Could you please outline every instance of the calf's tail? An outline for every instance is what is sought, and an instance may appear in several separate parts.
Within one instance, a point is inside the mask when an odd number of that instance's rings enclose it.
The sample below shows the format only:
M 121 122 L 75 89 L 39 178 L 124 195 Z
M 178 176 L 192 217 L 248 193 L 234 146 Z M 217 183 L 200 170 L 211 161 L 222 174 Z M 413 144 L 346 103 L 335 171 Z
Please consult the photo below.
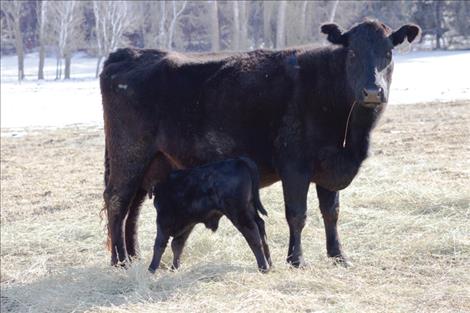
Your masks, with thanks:
M 256 164 L 250 159 L 245 157 L 240 157 L 240 158 L 245 164 L 245 165 L 249 168 L 252 180 L 252 188 L 253 204 L 255 207 L 257 211 L 264 215 L 267 215 L 267 212 L 262 204 L 260 200 L 259 191 L 260 186 L 258 168 Z

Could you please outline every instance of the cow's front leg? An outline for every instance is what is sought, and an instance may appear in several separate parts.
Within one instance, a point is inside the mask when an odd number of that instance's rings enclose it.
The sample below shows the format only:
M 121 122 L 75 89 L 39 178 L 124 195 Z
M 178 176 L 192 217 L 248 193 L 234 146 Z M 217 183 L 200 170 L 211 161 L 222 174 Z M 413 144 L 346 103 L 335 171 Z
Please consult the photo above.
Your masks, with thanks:
M 343 253 L 337 230 L 337 222 L 339 214 L 339 191 L 331 191 L 317 185 L 316 187 L 319 204 L 323 219 L 325 228 L 327 253 L 329 257 L 333 257 L 336 263 L 347 267 L 351 264 Z
M 289 228 L 290 235 L 287 262 L 296 267 L 303 267 L 305 264 L 302 251 L 301 238 L 301 234 L 304 227 L 306 219 L 307 199 L 308 190 L 310 182 L 305 170 L 304 174 L 299 171 L 284 171 L 282 178 L 283 191 L 285 204 L 286 216 Z

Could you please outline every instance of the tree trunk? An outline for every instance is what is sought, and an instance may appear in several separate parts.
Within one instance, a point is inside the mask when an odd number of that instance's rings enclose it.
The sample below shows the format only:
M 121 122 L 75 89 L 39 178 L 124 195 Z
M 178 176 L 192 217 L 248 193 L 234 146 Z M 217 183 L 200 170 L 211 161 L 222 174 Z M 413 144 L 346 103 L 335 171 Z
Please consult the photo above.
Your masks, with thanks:
M 61 66 L 62 66 L 61 62 L 61 58 L 60 54 L 58 54 L 56 62 L 56 80 L 59 80 L 61 77 L 61 73 L 62 71 Z
M 71 69 L 71 55 L 70 53 L 66 53 L 64 58 L 65 60 L 64 78 L 65 79 L 70 79 Z
M 177 1 L 173 0 L 172 3 L 173 16 L 170 25 L 169 29 L 168 44 L 167 46 L 168 50 L 172 50 L 173 38 L 176 26 L 176 23 L 180 14 L 184 11 L 187 1 L 183 1 L 181 7 L 179 11 L 177 11 Z
M 279 2 L 277 21 L 276 38 L 276 48 L 278 49 L 284 47 L 285 43 L 285 18 L 286 14 L 287 2 L 286 0 L 283 0 Z
M 48 1 L 44 0 L 40 1 L 36 0 L 36 12 L 38 32 L 39 53 L 38 74 L 38 80 L 44 80 L 44 74 L 45 52 L 45 42 L 44 44 L 45 39 L 44 37 L 46 16 L 47 16 L 48 5 Z
M 220 49 L 219 34 L 219 28 L 218 9 L 218 5 L 216 0 L 212 0 L 210 4 L 210 8 L 211 30 L 211 45 L 212 51 L 219 51 Z
M 99 75 L 101 62 L 102 60 L 102 56 L 99 56 L 97 62 L 96 70 L 95 75 L 96 79 Z
M 265 48 L 271 48 L 272 46 L 271 41 L 272 43 L 271 36 L 271 22 L 270 17 L 271 19 L 271 13 L 270 2 L 264 0 L 263 5 L 263 39 Z
M 336 14 L 337 7 L 339 3 L 339 0 L 335 0 L 333 3 L 333 5 L 330 13 L 329 22 L 332 23 L 333 23 L 335 18 Z
M 247 18 L 247 2 L 245 1 L 240 1 L 240 28 L 239 32 L 240 38 L 240 47 L 243 49 L 249 48 L 250 43 L 249 41 L 247 27 L 248 23 Z
M 166 1 L 161 1 L 160 4 L 161 17 L 160 18 L 159 32 L 158 39 L 156 43 L 158 48 L 162 48 L 165 46 L 166 38 L 165 24 L 166 22 Z
M 20 81 L 24 79 L 24 51 L 23 38 L 22 33 L 20 27 L 20 22 L 19 17 L 18 19 L 15 23 L 14 27 L 15 35 L 15 46 L 18 58 L 18 80 Z
M 23 80 L 25 75 L 24 74 L 24 53 L 22 45 L 21 46 L 21 50 L 17 50 L 18 52 L 18 79 L 19 81 Z
M 436 1 L 435 5 L 435 9 L 436 33 L 436 49 L 441 49 L 441 39 L 442 35 L 441 18 L 441 11 L 442 7 L 441 4 L 443 4 L 439 1 Z
M 233 8 L 233 28 L 232 33 L 233 31 L 232 44 L 232 49 L 236 51 L 238 51 L 240 47 L 240 33 L 239 8 L 238 1 L 234 1 L 232 2 Z
M 38 80 L 43 80 L 44 78 L 44 72 L 45 54 L 45 49 L 43 44 L 41 40 L 39 50 L 39 56 L 38 75 Z
M 303 5 L 302 3 L 301 20 L 300 18 L 301 26 L 301 38 L 302 42 L 305 42 L 307 38 L 306 20 L 307 8 L 309 0 L 304 0 Z

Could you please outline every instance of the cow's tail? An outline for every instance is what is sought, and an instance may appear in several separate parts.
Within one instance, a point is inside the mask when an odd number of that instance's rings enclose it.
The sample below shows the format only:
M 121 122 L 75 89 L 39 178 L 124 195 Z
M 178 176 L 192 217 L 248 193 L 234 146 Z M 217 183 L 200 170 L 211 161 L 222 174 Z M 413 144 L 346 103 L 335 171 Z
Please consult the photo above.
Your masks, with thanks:
M 258 170 L 258 168 L 254 162 L 250 159 L 245 157 L 240 157 L 240 158 L 246 165 L 249 168 L 252 180 L 252 188 L 253 204 L 255 207 L 257 211 L 264 215 L 267 215 L 267 212 L 261 202 L 259 194 L 260 182 Z
M 107 210 L 106 203 L 104 203 L 100 213 L 101 220 L 106 220 L 106 224 L 105 227 L 107 230 L 107 235 L 106 246 L 109 251 L 111 251 L 111 239 L 110 235 L 111 235 L 109 228 L 109 222 L 107 216 Z M 104 165 L 104 187 L 106 188 L 108 185 L 110 173 L 110 163 L 109 159 L 107 146 L 105 144 Z

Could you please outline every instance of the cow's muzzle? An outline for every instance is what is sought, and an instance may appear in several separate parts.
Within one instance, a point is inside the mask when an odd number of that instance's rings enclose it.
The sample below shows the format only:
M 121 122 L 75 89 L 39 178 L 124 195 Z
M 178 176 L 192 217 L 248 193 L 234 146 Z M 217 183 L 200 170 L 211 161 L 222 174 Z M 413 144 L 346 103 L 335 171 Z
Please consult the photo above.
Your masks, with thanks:
M 374 108 L 383 103 L 386 102 L 383 88 L 379 87 L 375 88 L 364 88 L 362 92 L 363 99 L 362 104 L 364 106 L 370 108 Z

